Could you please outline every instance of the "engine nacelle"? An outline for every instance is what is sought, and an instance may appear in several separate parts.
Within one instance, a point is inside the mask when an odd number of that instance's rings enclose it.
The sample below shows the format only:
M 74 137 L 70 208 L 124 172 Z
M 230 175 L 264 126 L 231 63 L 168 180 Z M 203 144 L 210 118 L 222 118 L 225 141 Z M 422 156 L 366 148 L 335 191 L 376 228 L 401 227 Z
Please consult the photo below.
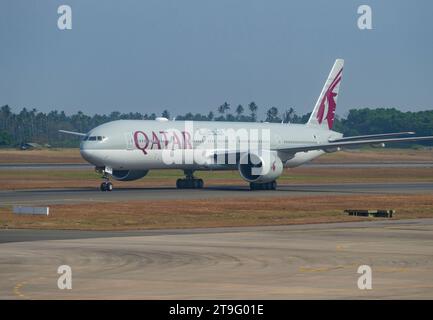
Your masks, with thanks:
M 145 176 L 148 172 L 148 170 L 113 170 L 112 175 L 112 176 L 115 180 L 122 181 L 131 181 L 139 179 Z
M 248 182 L 260 183 L 264 183 L 271 182 L 278 178 L 282 174 L 283 170 L 283 165 L 281 160 L 278 156 L 276 152 L 269 151 L 265 151 L 260 154 L 253 153 L 245 154 L 240 158 L 239 165 L 238 169 L 242 178 Z

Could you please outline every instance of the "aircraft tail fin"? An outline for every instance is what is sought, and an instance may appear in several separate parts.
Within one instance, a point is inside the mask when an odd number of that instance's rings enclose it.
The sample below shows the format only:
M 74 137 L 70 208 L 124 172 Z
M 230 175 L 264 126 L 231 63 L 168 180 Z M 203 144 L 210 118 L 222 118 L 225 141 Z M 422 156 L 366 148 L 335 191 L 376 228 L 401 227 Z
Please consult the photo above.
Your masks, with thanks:
M 337 97 L 338 99 L 339 87 L 341 82 L 342 74 L 344 63 L 344 59 L 336 59 L 334 64 L 324 85 L 320 95 L 316 103 L 312 113 L 306 125 L 324 127 L 322 128 L 331 130 L 333 126 L 335 116 Z

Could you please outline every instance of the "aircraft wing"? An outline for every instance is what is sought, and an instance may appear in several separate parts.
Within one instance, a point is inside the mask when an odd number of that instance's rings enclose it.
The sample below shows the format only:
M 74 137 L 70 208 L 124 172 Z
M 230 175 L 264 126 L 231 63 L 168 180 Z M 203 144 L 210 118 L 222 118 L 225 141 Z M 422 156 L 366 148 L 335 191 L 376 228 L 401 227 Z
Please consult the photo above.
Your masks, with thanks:
M 344 147 L 381 144 L 384 143 L 413 142 L 416 141 L 433 141 L 433 136 L 425 136 L 423 137 L 412 137 L 398 138 L 376 139 L 369 139 L 350 141 L 333 142 L 301 145 L 278 148 L 272 150 L 295 154 L 295 153 L 300 152 L 305 152 L 315 150 L 321 150 L 329 152 L 337 151 Z M 217 149 L 212 151 L 207 155 L 215 157 L 222 155 L 235 155 L 239 156 L 245 153 L 258 152 L 260 151 L 256 150 L 251 150 L 247 149 L 243 150 L 235 150 Z
M 404 142 L 425 141 L 433 141 L 433 136 L 425 136 L 423 137 L 411 137 L 399 138 L 377 139 L 370 139 L 351 141 L 334 142 L 303 145 L 296 146 L 284 148 L 277 148 L 278 151 L 293 153 L 305 151 L 317 150 L 332 151 L 339 148 L 353 146 L 357 146 L 373 144 L 390 143 Z
M 63 130 L 59 130 L 59 132 L 63 133 L 68 134 L 79 136 L 86 136 L 86 134 L 77 132 Z

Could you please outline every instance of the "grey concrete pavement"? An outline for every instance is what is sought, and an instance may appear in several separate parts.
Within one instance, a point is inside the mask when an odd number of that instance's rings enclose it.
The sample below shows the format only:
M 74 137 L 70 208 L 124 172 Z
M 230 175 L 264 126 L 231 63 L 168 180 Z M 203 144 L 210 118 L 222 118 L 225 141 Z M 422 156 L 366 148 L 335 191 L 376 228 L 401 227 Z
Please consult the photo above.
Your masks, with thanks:
M 74 298 L 95 299 L 130 298 L 145 299 L 172 298 L 176 299 L 219 298 L 261 299 L 320 298 L 419 298 L 424 299 L 433 298 L 433 218 L 401 221 L 377 221 L 371 222 L 265 227 L 143 231 L 129 232 L 85 233 L 78 231 L 63 231 L 1 230 L 0 234 L 22 242 L 4 242 L 0 244 L 0 297 L 8 299 L 63 299 Z M 58 290 L 57 285 L 57 267 L 64 264 L 72 268 L 72 290 Z M 358 290 L 358 265 L 371 265 L 373 280 L 373 290 Z M 52 232 L 47 241 L 45 234 Z

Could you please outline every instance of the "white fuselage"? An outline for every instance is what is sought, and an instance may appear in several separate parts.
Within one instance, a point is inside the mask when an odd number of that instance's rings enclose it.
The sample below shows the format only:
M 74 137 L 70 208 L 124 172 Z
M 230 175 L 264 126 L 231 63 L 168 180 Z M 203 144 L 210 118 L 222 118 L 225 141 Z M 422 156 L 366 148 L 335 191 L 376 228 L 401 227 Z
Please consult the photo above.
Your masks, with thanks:
M 107 123 L 92 129 L 82 141 L 80 147 L 81 154 L 83 158 L 97 167 L 109 167 L 115 170 L 143 170 L 167 168 L 200 170 L 213 169 L 231 169 L 236 168 L 236 163 L 216 163 L 210 158 L 215 150 L 222 152 L 227 151 L 265 148 L 270 150 L 309 144 L 322 143 L 342 136 L 340 133 L 306 125 L 244 122 L 193 121 L 124 120 L 120 120 Z M 278 155 L 282 161 L 285 167 L 295 167 L 312 160 L 325 152 L 319 150 L 287 154 L 278 151 Z M 171 150 L 181 150 L 186 153 L 199 152 L 202 157 L 208 158 L 208 162 L 198 161 L 193 157 L 188 161 L 169 163 L 163 155 Z

